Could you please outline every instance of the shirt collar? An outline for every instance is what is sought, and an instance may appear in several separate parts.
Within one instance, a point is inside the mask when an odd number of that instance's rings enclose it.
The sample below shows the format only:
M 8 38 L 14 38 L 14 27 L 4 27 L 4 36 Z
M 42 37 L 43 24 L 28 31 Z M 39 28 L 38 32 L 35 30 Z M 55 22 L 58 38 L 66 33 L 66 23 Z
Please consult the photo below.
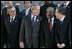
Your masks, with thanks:
M 34 16 L 31 14 L 31 19 L 34 17 L 34 20 L 36 20 L 36 16 Z
M 8 5 L 5 5 L 5 7 L 8 7 Z
M 9 17 L 14 19 L 12 20 L 14 20 L 16 16 L 12 17 L 12 16 Z
M 62 21 L 62 23 L 65 17 L 65 15 L 59 20 Z
M 30 10 L 31 6 L 30 8 L 27 9 L 26 7 L 26 10 Z
M 69 0 L 66 4 L 66 8 L 70 2 Z M 65 4 L 64 3 L 64 5 L 65 5 Z
M 53 22 L 54 18 L 54 15 L 51 19 Z M 50 19 L 48 19 L 48 23 L 50 20 Z

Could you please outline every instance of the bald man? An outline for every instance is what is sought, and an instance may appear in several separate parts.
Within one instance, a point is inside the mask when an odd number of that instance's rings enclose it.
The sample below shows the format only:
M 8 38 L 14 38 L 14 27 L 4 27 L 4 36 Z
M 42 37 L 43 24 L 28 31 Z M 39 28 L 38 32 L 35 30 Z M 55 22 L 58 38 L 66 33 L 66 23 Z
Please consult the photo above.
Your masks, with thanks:
M 20 16 L 19 17 L 16 13 L 16 11 L 15 7 L 11 6 L 9 7 L 8 7 L 7 11 L 8 11 L 10 16 L 5 17 L 4 20 L 4 26 L 3 24 L 4 28 L 5 38 L 6 40 L 7 48 L 18 48 L 18 42 L 19 44 L 18 39 L 18 37 L 20 24 L 21 19 Z

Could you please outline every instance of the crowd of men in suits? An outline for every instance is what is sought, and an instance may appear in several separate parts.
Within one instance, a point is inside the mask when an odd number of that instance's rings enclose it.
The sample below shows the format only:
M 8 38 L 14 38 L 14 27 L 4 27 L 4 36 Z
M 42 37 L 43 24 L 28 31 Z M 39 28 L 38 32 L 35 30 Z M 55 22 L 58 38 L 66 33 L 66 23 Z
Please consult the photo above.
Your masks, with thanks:
M 21 11 L 20 12 L 19 6 L 16 5 L 12 5 L 12 1 L 5 1 L 5 6 L 1 11 L 1 48 L 71 48 L 71 1 L 63 1 L 64 3 L 60 5 L 61 4 L 56 5 L 51 2 L 53 1 L 44 1 L 44 5 L 43 3 L 41 6 L 38 4 L 32 4 L 32 1 L 24 1 L 24 5 L 25 9 L 24 9 Z

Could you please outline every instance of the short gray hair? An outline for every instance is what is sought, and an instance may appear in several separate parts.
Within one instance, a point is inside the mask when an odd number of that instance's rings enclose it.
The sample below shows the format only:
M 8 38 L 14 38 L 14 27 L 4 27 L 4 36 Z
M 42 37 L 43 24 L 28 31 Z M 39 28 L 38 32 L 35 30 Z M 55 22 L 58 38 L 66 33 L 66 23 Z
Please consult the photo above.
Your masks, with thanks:
M 15 7 L 14 8 L 16 7 L 11 5 L 7 7 L 7 10 L 8 12 L 11 8 Z
M 32 9 L 33 8 L 37 6 L 41 7 L 40 6 L 39 4 L 33 4 L 31 7 L 31 11 Z
M 55 13 L 55 9 L 53 7 L 49 7 L 46 9 L 51 9 L 50 12 L 51 15 L 54 15 Z

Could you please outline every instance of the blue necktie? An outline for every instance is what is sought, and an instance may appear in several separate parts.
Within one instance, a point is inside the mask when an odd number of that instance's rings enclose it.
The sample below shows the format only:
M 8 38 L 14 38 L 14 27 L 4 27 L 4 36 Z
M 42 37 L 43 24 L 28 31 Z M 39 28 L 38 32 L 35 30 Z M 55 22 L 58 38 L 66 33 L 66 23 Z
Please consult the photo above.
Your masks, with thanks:
M 34 27 L 34 19 L 35 17 L 33 15 L 32 20 L 32 27 Z
M 60 21 L 60 24 L 62 24 L 62 21 Z

